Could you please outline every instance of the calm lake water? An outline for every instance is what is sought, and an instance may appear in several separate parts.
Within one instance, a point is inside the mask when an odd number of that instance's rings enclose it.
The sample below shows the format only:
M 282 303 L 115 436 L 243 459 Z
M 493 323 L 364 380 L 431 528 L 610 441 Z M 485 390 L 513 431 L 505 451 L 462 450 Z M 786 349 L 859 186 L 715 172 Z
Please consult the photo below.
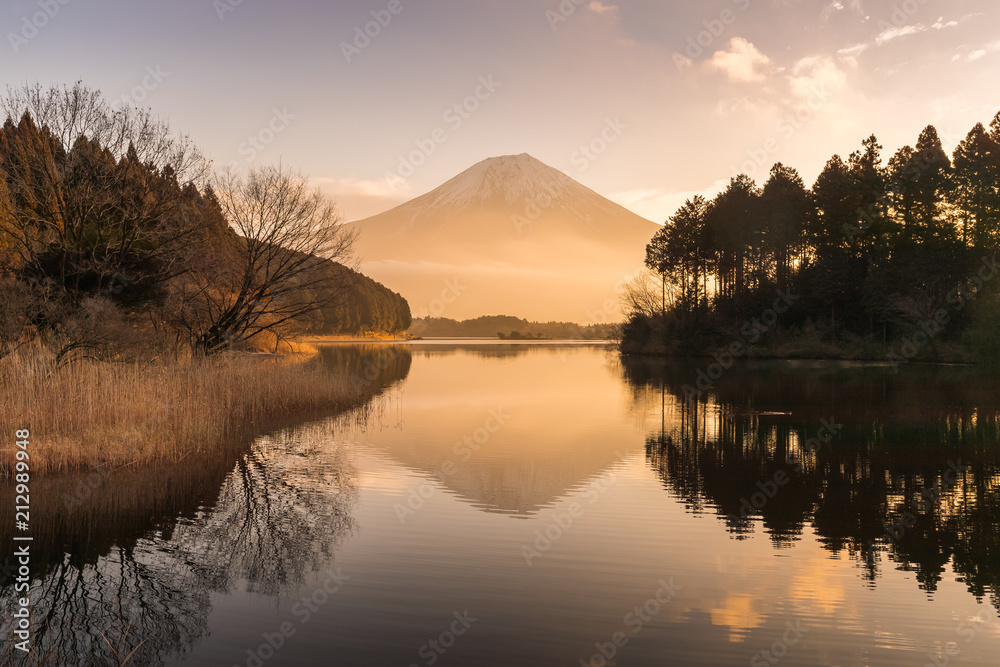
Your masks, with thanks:
M 166 470 L 38 481 L 33 489 L 36 557 L 33 588 L 40 644 L 54 651 L 54 665 L 115 665 L 107 643 L 136 652 L 128 665 L 257 666 L 416 666 L 888 665 L 997 665 L 1000 661 L 1000 394 L 996 377 L 975 369 L 779 362 L 748 363 L 728 370 L 698 397 L 690 391 L 707 365 L 622 361 L 603 345 L 424 343 L 401 346 L 338 346 L 325 349 L 326 363 L 384 391 L 369 410 L 260 437 L 243 455 L 185 464 Z M 0 595 L 4 610 L 13 609 L 9 583 Z

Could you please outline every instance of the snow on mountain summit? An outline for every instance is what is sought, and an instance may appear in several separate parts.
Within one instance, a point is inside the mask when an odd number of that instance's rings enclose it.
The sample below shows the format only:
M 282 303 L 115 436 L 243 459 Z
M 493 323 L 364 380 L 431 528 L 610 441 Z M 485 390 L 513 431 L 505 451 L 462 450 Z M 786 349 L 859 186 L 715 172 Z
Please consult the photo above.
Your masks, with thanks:
M 402 293 L 416 312 L 460 318 L 495 313 L 514 313 L 538 319 L 612 321 L 617 315 L 617 284 L 643 265 L 646 245 L 659 226 L 607 199 L 567 175 L 526 154 L 495 157 L 481 161 L 430 192 L 373 217 L 350 224 L 360 233 L 355 247 L 367 274 Z M 455 285 L 463 285 L 460 297 L 455 291 L 441 293 Z
M 430 210 L 473 208 L 506 208 L 516 212 L 534 208 L 560 209 L 584 218 L 591 218 L 595 208 L 605 209 L 610 202 L 560 171 L 549 166 L 527 154 L 521 154 L 489 158 L 478 163 L 436 189 L 404 205 L 415 215 Z
M 489 158 L 475 165 L 420 199 L 431 205 L 457 205 L 462 206 L 483 202 L 502 202 L 508 205 L 519 205 L 525 201 L 559 192 L 573 182 L 567 176 L 526 154 Z

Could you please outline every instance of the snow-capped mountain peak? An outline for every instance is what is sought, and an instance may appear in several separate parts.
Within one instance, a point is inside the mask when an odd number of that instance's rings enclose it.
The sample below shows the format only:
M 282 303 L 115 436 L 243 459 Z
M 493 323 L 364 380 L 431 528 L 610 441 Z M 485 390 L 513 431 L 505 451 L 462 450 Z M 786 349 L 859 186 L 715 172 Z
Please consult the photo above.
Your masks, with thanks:
M 491 157 L 478 163 L 434 190 L 401 206 L 413 223 L 431 211 L 439 223 L 463 210 L 503 209 L 516 214 L 523 214 L 541 210 L 558 211 L 572 215 L 589 224 L 596 218 L 614 220 L 631 214 L 558 170 L 549 166 L 527 154 Z

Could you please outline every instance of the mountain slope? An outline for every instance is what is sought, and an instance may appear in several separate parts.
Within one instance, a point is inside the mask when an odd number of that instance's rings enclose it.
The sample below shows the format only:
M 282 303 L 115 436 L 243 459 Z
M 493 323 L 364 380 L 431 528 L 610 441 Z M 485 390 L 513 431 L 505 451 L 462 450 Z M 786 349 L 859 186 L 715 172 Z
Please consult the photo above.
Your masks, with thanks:
M 464 318 L 501 313 L 542 320 L 607 321 L 617 318 L 616 285 L 641 266 L 646 245 L 658 226 L 612 202 L 560 172 L 525 154 L 486 159 L 434 190 L 385 213 L 354 223 L 360 232 L 358 246 L 365 272 L 406 296 L 418 317 L 428 315 Z

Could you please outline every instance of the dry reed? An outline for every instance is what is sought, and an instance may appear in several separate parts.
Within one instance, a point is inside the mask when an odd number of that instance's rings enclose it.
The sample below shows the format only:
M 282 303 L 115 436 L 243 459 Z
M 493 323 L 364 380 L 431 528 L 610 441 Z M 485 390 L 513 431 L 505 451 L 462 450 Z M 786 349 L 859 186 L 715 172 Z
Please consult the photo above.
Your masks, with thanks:
M 52 357 L 37 349 L 12 355 L 0 361 L 0 476 L 12 473 L 15 429 L 31 430 L 31 468 L 34 474 L 60 472 L 90 468 L 177 461 L 232 440 L 235 435 L 263 431 L 266 424 L 327 414 L 360 405 L 371 396 L 344 376 L 308 360 L 247 355 L 134 363 L 79 362 L 56 370 Z

